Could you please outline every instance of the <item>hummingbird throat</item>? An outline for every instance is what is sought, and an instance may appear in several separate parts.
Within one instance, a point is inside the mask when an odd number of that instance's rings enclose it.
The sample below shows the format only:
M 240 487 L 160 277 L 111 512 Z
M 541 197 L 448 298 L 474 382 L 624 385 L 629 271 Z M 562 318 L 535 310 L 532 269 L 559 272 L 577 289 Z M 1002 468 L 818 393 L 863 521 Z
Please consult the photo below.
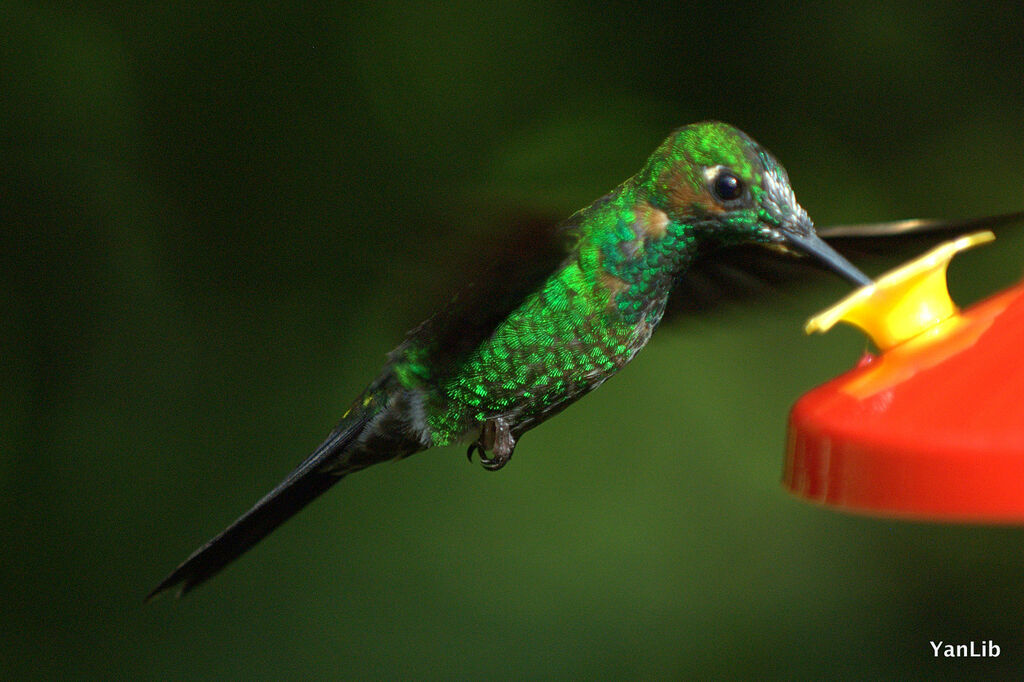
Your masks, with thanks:
M 697 254 L 696 228 L 670 220 L 665 212 L 647 203 L 642 203 L 615 210 L 608 221 L 615 220 L 614 228 L 595 233 L 600 281 L 608 290 L 608 306 L 622 316 L 624 322 L 635 324 L 642 319 L 648 324 L 655 325 L 659 322 L 676 275 L 687 268 Z M 581 259 L 586 258 L 581 249 Z

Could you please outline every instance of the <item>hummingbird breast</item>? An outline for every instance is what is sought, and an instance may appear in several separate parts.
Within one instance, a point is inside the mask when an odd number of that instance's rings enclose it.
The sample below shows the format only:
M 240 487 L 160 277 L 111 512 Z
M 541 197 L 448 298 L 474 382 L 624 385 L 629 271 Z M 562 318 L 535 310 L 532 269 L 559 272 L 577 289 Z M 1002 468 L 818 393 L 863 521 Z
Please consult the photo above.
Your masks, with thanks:
M 436 390 L 425 411 L 435 446 L 449 444 L 477 431 L 485 421 L 500 418 L 509 423 L 516 437 L 603 383 L 625 365 L 648 341 L 664 309 L 664 301 L 651 300 L 644 313 L 627 319 L 616 306 L 615 299 L 625 291 L 597 272 L 586 273 L 576 261 L 571 261 L 503 321 L 486 340 L 470 353 Z

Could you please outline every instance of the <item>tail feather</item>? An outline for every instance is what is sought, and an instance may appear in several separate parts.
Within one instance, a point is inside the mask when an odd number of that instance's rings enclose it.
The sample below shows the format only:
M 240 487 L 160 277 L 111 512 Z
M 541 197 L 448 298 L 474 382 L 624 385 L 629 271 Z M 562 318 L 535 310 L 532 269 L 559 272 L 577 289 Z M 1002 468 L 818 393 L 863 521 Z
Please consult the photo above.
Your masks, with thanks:
M 248 511 L 223 531 L 197 550 L 146 596 L 146 601 L 180 584 L 179 597 L 212 577 L 344 477 L 346 470 L 332 467 L 328 470 L 324 465 L 344 454 L 363 432 L 377 410 L 363 409 L 344 420 L 310 456 Z

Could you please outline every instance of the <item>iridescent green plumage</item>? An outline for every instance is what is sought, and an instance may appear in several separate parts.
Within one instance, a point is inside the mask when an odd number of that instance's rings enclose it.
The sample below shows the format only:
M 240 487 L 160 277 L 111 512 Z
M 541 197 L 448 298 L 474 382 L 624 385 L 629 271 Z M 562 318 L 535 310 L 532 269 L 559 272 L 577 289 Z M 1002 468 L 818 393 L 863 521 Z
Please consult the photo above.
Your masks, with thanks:
M 572 234 L 572 247 L 564 262 L 478 345 L 446 367 L 425 363 L 424 346 L 436 342 L 430 335 L 415 335 L 395 354 L 391 368 L 403 388 L 423 396 L 426 427 L 431 445 L 449 445 L 493 419 L 503 419 L 514 439 L 546 417 L 601 384 L 621 368 L 645 345 L 663 314 L 674 277 L 688 266 L 702 248 L 762 238 L 761 173 L 782 171 L 774 161 L 743 134 L 724 124 L 708 123 L 680 129 L 659 148 L 639 173 L 590 207 L 577 213 L 564 228 Z M 706 188 L 705 168 L 728 167 L 751 189 L 751 202 L 728 211 L 712 202 Z
M 569 219 L 561 229 L 569 244 L 554 260 L 538 259 L 524 276 L 486 282 L 413 330 L 319 448 L 245 515 L 194 553 L 154 590 L 153 594 L 180 584 L 184 592 L 209 578 L 347 474 L 384 460 L 407 456 L 430 447 L 468 440 L 490 470 L 506 464 L 522 434 L 609 379 L 646 344 L 660 321 L 677 278 L 708 252 L 727 246 L 761 245 L 809 256 L 857 285 L 870 281 L 818 238 L 805 211 L 797 204 L 784 170 L 768 153 L 743 133 L 723 123 L 707 122 L 678 129 L 654 153 L 636 175 Z

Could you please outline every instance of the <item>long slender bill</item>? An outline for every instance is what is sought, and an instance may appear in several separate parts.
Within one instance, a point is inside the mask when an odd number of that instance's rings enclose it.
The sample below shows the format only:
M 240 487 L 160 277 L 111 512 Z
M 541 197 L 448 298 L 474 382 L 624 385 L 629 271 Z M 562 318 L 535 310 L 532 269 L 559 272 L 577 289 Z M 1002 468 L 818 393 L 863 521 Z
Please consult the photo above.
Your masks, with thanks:
M 790 232 L 785 233 L 785 245 L 792 250 L 808 255 L 830 270 L 857 286 L 864 286 L 872 284 L 872 280 L 863 273 L 812 231 L 805 234 Z

